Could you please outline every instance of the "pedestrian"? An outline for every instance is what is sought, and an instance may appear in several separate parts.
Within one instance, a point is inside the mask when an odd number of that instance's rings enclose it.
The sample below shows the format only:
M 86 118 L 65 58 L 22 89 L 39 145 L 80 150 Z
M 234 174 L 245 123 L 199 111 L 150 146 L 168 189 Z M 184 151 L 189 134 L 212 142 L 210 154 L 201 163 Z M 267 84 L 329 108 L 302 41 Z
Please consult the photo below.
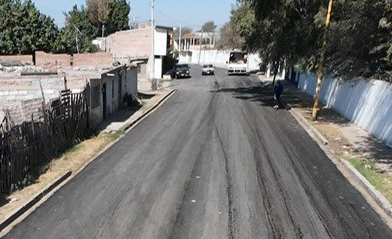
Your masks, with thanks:
M 283 90 L 283 86 L 280 81 L 281 80 L 277 80 L 277 81 L 273 88 L 274 92 L 274 96 L 275 104 L 274 108 L 277 109 L 279 108 L 280 104 L 280 97 Z

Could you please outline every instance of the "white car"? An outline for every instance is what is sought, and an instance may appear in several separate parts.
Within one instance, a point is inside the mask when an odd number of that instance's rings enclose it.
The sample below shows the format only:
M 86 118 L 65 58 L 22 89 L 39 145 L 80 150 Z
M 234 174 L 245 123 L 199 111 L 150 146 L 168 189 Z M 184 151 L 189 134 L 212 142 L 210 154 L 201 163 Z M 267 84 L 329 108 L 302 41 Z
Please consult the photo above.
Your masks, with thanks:
M 207 65 L 203 65 L 202 70 L 202 75 L 214 75 L 214 66 L 211 64 L 205 64 Z

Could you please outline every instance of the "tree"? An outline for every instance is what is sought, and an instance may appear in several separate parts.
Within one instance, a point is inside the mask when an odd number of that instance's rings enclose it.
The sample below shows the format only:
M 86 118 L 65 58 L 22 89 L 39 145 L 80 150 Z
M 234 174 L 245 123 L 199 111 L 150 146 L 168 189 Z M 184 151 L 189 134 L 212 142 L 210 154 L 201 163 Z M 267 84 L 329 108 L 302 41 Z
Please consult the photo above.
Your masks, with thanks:
M 201 29 L 202 32 L 215 32 L 215 31 L 217 27 L 214 23 L 214 21 L 208 21 L 204 23 Z
M 192 28 L 188 27 L 181 27 L 181 37 L 182 37 L 186 34 L 192 33 Z M 178 25 L 178 28 L 177 26 L 173 32 L 173 36 L 176 38 L 180 37 L 179 36 L 180 27 Z
M 58 38 L 56 42 L 56 47 L 53 52 L 62 53 L 74 53 L 93 52 L 97 50 L 91 43 L 92 39 L 97 35 L 98 29 L 90 20 L 83 5 L 79 10 L 76 4 L 71 11 L 65 14 L 66 18 L 66 23 L 65 27 L 61 30 Z
M 107 28 L 107 34 L 110 34 L 119 31 L 125 30 L 129 30 L 130 28 L 129 23 L 129 19 L 128 15 L 129 15 L 131 9 L 129 5 L 126 1 L 127 0 L 118 0 L 113 6 L 111 11 Z
M 368 77 L 376 76 L 388 80 L 392 80 L 392 46 L 391 36 L 392 30 L 392 10 L 390 1 L 378 0 L 361 0 L 355 1 L 335 0 L 333 9 L 331 26 L 327 36 L 326 66 L 325 70 L 327 74 L 345 77 L 363 76 Z M 302 68 L 313 70 L 317 67 L 318 59 L 321 49 L 321 42 L 324 32 L 324 25 L 328 1 L 300 1 L 284 0 L 280 1 L 264 0 L 241 0 L 239 4 L 248 4 L 255 12 L 256 24 L 254 36 L 257 36 L 257 44 L 252 44 L 252 38 L 245 38 L 248 45 L 256 45 L 264 60 L 275 62 L 285 59 Z
M 50 51 L 54 48 L 54 43 L 58 35 L 58 29 L 54 23 L 53 19 L 39 12 L 34 5 L 31 0 L 28 0 L 22 3 L 20 0 L 0 0 L 0 54 L 30 54 L 37 50 Z
M 91 22 L 98 28 L 97 36 L 102 36 L 102 27 L 105 26 L 104 35 L 106 36 L 111 34 L 117 31 L 126 30 L 130 29 L 129 24 L 129 18 L 128 16 L 131 9 L 128 3 L 124 0 L 87 0 L 87 10 L 86 10 Z
M 241 49 L 244 44 L 244 40 L 240 35 L 236 25 L 232 22 L 227 22 L 220 30 L 220 38 L 217 42 L 217 48 L 220 49 L 232 49 L 230 50 L 237 49 Z

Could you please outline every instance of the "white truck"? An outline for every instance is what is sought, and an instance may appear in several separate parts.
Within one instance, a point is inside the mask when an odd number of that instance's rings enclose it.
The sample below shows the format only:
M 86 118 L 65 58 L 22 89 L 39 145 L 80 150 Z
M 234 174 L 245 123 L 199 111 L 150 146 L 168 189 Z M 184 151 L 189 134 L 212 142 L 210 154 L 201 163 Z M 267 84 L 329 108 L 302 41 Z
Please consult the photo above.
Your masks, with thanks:
M 227 64 L 228 75 L 235 74 L 248 74 L 248 53 L 240 51 L 231 51 L 229 55 L 229 60 L 226 62 Z

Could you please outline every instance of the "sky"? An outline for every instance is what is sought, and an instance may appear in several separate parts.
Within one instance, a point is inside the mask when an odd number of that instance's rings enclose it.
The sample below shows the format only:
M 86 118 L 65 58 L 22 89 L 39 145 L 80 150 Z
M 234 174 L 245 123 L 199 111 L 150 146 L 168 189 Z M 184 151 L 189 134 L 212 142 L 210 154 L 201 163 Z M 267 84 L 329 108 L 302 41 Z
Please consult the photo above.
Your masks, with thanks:
M 236 4 L 236 0 L 155 0 L 155 21 L 156 25 L 175 27 L 176 26 L 189 27 L 195 30 L 199 30 L 203 24 L 208 21 L 213 21 L 219 28 L 229 21 L 231 8 Z M 71 10 L 74 5 L 86 5 L 86 0 L 32 0 L 39 11 L 44 14 L 48 15 L 55 19 L 55 23 L 60 27 L 63 27 L 65 19 L 63 12 L 67 12 Z M 151 0 L 128 0 L 131 7 L 130 17 L 130 21 L 135 21 L 139 23 L 148 22 L 151 18 Z

